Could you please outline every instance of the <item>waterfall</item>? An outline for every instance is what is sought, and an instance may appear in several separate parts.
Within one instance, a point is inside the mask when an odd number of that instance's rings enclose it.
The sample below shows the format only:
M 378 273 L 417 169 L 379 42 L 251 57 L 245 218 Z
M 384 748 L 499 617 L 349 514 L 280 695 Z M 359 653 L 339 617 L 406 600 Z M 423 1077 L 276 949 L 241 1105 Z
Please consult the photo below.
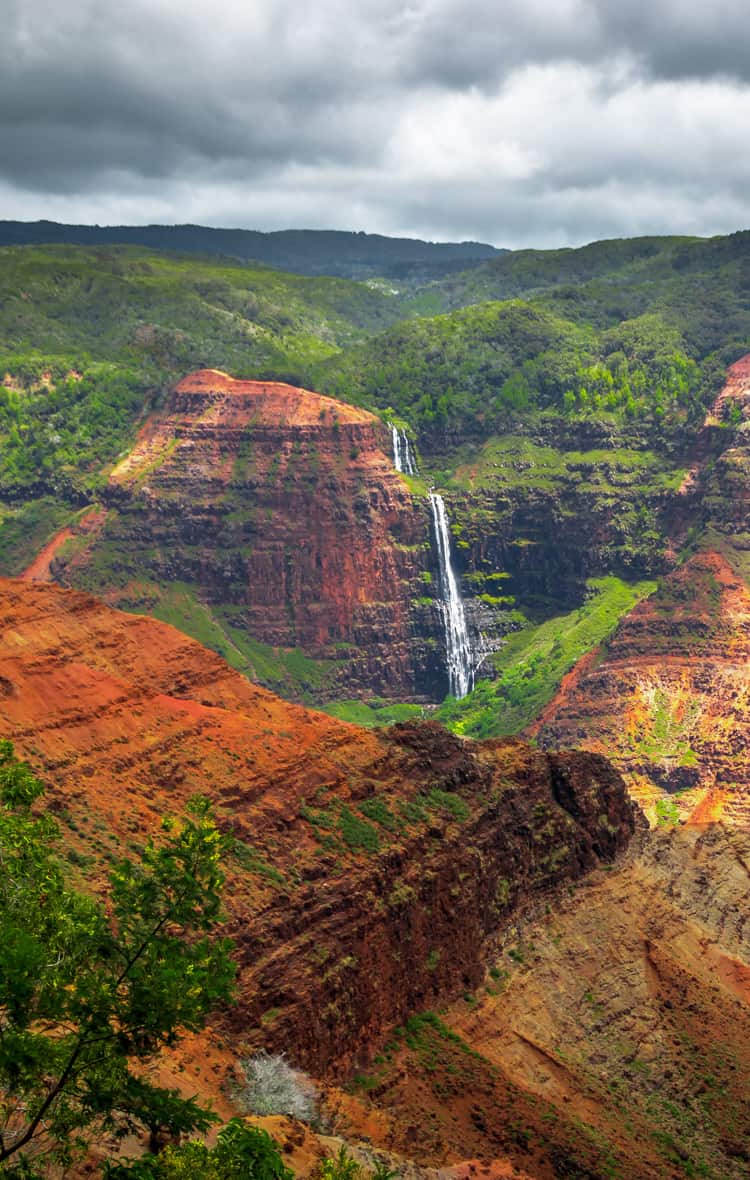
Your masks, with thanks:
M 474 672 L 472 652 L 467 628 L 463 603 L 451 562 L 450 537 L 447 515 L 443 499 L 440 495 L 431 491 L 429 495 L 438 554 L 441 607 L 445 635 L 447 666 L 450 693 L 457 698 L 463 698 L 474 687 Z
M 414 476 L 418 474 L 417 466 L 408 436 L 404 430 L 399 430 L 395 425 L 391 424 L 394 466 L 398 472 Z

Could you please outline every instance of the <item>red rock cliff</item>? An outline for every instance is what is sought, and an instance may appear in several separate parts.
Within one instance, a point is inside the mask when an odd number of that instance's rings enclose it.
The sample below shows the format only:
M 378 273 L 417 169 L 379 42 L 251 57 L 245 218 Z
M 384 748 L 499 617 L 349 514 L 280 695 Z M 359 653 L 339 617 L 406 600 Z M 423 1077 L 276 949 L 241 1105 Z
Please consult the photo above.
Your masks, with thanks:
M 229 1016 L 233 1045 L 276 1047 L 314 1070 L 340 1072 L 366 1056 L 382 1032 L 417 1008 L 431 1006 L 476 984 L 482 976 L 486 940 L 529 900 L 579 877 L 626 846 L 637 821 L 621 778 L 604 759 L 586 754 L 545 755 L 518 741 L 464 743 L 432 724 L 371 733 L 281 701 L 230 670 L 220 659 L 166 624 L 113 611 L 89 596 L 45 585 L 0 580 L 0 735 L 10 737 L 48 783 L 48 804 L 61 818 L 66 846 L 93 857 L 96 876 L 124 850 L 140 848 L 164 812 L 174 812 L 195 791 L 212 796 L 222 826 L 237 837 L 225 896 L 241 965 L 239 1008 Z
M 204 601 L 224 612 L 233 626 L 270 645 L 299 649 L 316 658 L 342 661 L 338 696 L 358 689 L 404 697 L 433 692 L 443 687 L 437 613 L 423 611 L 417 623 L 414 601 L 420 594 L 420 572 L 429 565 L 429 523 L 425 506 L 416 502 L 392 465 L 389 432 L 375 415 L 312 392 L 279 383 L 235 380 L 216 370 L 203 370 L 183 379 L 170 394 L 165 409 L 148 420 L 133 450 L 114 468 L 107 497 L 111 511 L 98 539 L 71 560 L 55 563 L 58 580 L 108 593 L 111 600 L 138 606 L 137 582 L 188 583 Z

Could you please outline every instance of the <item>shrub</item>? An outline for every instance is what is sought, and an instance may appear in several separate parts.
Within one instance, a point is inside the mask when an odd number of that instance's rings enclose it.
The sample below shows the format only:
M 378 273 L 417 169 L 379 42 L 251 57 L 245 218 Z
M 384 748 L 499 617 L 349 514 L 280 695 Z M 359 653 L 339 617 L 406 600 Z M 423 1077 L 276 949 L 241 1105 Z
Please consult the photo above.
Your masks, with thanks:
M 362 1175 L 362 1169 L 360 1165 L 349 1153 L 346 1146 L 342 1143 L 336 1156 L 329 1157 L 322 1161 L 317 1174 L 318 1180 L 358 1180 Z
M 283 1054 L 272 1055 L 263 1051 L 239 1063 L 244 1077 L 244 1082 L 236 1095 L 238 1103 L 246 1111 L 261 1115 L 287 1114 L 308 1123 L 315 1121 L 318 1113 L 318 1097 L 315 1085 L 307 1075 L 291 1067 Z
M 233 1119 L 220 1131 L 216 1146 L 210 1150 L 203 1142 L 192 1141 L 176 1147 L 169 1145 L 155 1156 L 146 1156 L 128 1165 L 110 1165 L 105 1168 L 105 1180 L 292 1180 L 293 1174 L 282 1162 L 276 1143 L 263 1129 L 245 1126 L 240 1119 Z

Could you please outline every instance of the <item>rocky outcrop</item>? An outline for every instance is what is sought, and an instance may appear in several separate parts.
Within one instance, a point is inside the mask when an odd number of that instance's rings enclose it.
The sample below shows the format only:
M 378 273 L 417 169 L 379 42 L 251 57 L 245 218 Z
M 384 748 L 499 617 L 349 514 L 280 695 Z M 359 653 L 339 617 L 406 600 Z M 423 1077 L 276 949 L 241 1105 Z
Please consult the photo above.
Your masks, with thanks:
M 279 383 L 236 380 L 215 370 L 204 370 L 183 379 L 169 394 L 165 408 L 147 421 L 133 450 L 115 467 L 102 497 L 109 508 L 106 525 L 92 545 L 52 565 L 56 580 L 107 594 L 109 600 L 138 609 L 149 609 L 147 585 L 187 584 L 234 629 L 266 644 L 337 663 L 336 695 L 351 695 L 358 690 L 400 697 L 438 697 L 444 692 L 445 674 L 438 611 L 421 608 L 422 574 L 431 564 L 427 504 L 416 501 L 392 465 L 390 433 L 375 415 L 310 391 Z
M 667 572 L 675 562 L 668 550 L 666 523 L 672 503 L 675 465 L 645 450 L 614 450 L 566 451 L 556 449 L 550 440 L 544 447 L 518 436 L 503 439 L 494 457 L 491 442 L 486 455 L 458 470 L 460 479 L 470 490 L 446 497 L 460 541 L 457 557 L 473 588 L 513 597 L 520 606 L 542 614 L 561 613 L 581 604 L 589 578 L 613 574 L 631 581 Z M 481 579 L 501 571 L 507 576 L 500 589 Z
M 546 748 L 574 745 L 607 753 L 624 773 L 639 801 L 654 804 L 665 792 L 677 798 L 681 812 L 699 823 L 720 817 L 743 826 L 750 820 L 750 592 L 747 585 L 750 572 L 750 450 L 745 444 L 750 403 L 750 357 L 744 358 L 730 368 L 726 385 L 708 413 L 691 466 L 676 497 L 673 515 L 675 548 L 686 539 L 688 519 L 703 533 L 697 552 L 665 579 L 656 594 L 633 609 L 601 651 L 588 655 L 571 674 L 532 730 Z
M 441 1022 L 408 1031 L 369 1081 L 380 1115 L 391 1118 L 390 1144 L 425 1162 L 438 1163 L 448 1158 L 507 1159 L 535 1178 L 619 1176 L 623 1180 L 668 1180 L 699 1175 L 736 1180 L 748 1176 L 750 1120 L 750 938 L 746 908 L 750 846 L 749 832 L 719 824 L 650 833 L 616 870 L 591 874 L 569 897 L 505 934 L 479 993 L 442 1011 Z
M 739 821 L 750 816 L 750 592 L 721 555 L 702 550 L 666 579 L 657 593 L 633 609 L 597 657 L 591 657 L 560 691 L 534 729 L 543 747 L 577 746 L 608 753 L 626 775 L 637 795 L 650 787 L 673 794 L 680 791 L 682 807 L 716 818 L 718 811 Z
M 417 1008 L 434 1006 L 480 982 L 488 940 L 534 898 L 547 897 L 626 848 L 637 822 L 621 778 L 604 758 L 588 754 L 545 755 L 518 741 L 464 743 L 434 724 L 401 726 L 379 733 L 368 732 L 284 702 L 245 680 L 212 654 L 167 625 L 113 611 L 89 596 L 51 586 L 0 580 L 0 735 L 10 737 L 48 783 L 47 805 L 58 814 L 75 865 L 91 863 L 95 878 L 127 847 L 140 848 L 165 811 L 174 813 L 196 791 L 212 797 L 222 827 L 235 837 L 225 898 L 240 963 L 240 1007 L 227 1017 L 227 1033 L 235 1046 L 286 1049 L 293 1059 L 319 1072 L 342 1073 L 366 1058 L 385 1030 Z

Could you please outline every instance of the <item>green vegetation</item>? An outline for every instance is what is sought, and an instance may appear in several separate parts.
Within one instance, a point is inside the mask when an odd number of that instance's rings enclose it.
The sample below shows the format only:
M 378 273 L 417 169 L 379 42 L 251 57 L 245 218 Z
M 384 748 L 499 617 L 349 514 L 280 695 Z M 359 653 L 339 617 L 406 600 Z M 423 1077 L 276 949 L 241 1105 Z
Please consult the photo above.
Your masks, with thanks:
M 659 314 L 646 314 L 602 332 L 589 323 L 575 323 L 540 305 L 516 300 L 505 303 L 484 303 L 441 316 L 398 324 L 372 340 L 353 347 L 314 368 L 316 384 L 334 396 L 382 411 L 389 406 L 421 431 L 448 426 L 469 436 L 505 431 L 537 411 L 555 411 L 567 420 L 600 418 L 622 426 L 630 422 L 660 428 L 668 435 L 698 422 L 712 385 L 712 372 L 704 372 L 689 354 L 680 331 Z
M 349 1153 L 345 1145 L 341 1144 L 335 1156 L 325 1158 L 320 1164 L 317 1174 L 317 1180 L 358 1180 L 363 1174 L 363 1170 L 356 1160 Z
M 338 670 L 338 662 L 317 660 L 307 656 L 299 649 L 276 648 L 256 640 L 243 628 L 237 625 L 237 619 L 231 608 L 211 607 L 201 601 L 198 588 L 176 581 L 161 588 L 150 582 L 136 582 L 133 599 L 122 598 L 122 605 L 139 613 L 144 612 L 143 599 L 149 600 L 147 610 L 150 615 L 174 626 L 223 658 L 231 667 L 277 692 L 312 704 L 320 690 L 333 680 Z M 102 570 L 87 571 L 78 584 L 100 594 L 111 583 L 112 565 L 106 563 Z M 130 574 L 137 574 L 137 554 L 131 554 L 130 562 L 123 558 L 123 565 Z
M 609 494 L 628 500 L 640 493 L 657 494 L 664 491 L 674 491 L 681 483 L 685 470 L 684 466 L 676 466 L 652 450 L 646 448 L 622 447 L 599 448 L 583 451 L 541 444 L 521 434 L 507 433 L 490 439 L 478 451 L 471 451 L 465 458 L 459 454 L 459 462 L 450 481 L 453 486 L 467 490 L 482 489 L 526 493 L 536 490 L 551 492 L 560 497 L 573 490 L 577 496 L 585 492 Z
M 100 470 L 131 444 L 137 422 L 167 383 L 197 367 L 220 367 L 237 376 L 290 378 L 302 382 L 305 372 L 315 362 L 393 322 L 402 315 L 393 298 L 362 284 L 331 278 L 305 278 L 239 262 L 160 254 L 145 249 L 118 247 L 99 249 L 65 246 L 0 249 L 0 383 L 0 461 L 0 491 L 32 489 L 42 480 L 60 496 L 97 484 Z
M 653 762 L 658 762 L 665 765 L 671 763 L 680 767 L 693 767 L 698 765 L 698 757 L 690 744 L 696 723 L 703 709 L 699 698 L 686 699 L 678 694 L 672 696 L 666 688 L 655 688 L 649 693 L 644 694 L 644 703 L 646 714 L 640 724 L 639 732 L 633 743 L 634 753 Z
M 346 721 L 368 728 L 378 727 L 422 717 L 425 713 L 421 706 L 408 703 L 387 702 L 374 698 L 366 702 L 357 700 L 339 700 L 320 706 L 323 711 L 341 720 Z
M 245 1126 L 240 1119 L 234 1118 L 220 1130 L 215 1147 L 210 1148 L 200 1141 L 187 1142 L 177 1146 L 168 1145 L 156 1155 L 146 1156 L 129 1164 L 105 1166 L 105 1180 L 293 1180 L 293 1172 L 283 1164 L 276 1142 L 262 1128 Z
M 19 573 L 48 538 L 99 496 L 108 472 L 173 379 L 198 366 L 218 366 L 240 376 L 288 378 L 374 409 L 406 430 L 423 451 L 423 477 L 406 481 L 417 495 L 434 483 L 456 494 L 450 506 L 457 558 L 481 566 L 466 571 L 476 597 L 497 617 L 500 634 L 530 612 L 562 630 L 559 649 L 543 649 L 549 633 L 525 625 L 498 656 L 499 679 L 456 707 L 447 703 L 441 716 L 465 733 L 502 732 L 530 719 L 583 645 L 570 614 L 558 614 L 576 600 L 571 578 L 541 601 L 542 582 L 521 602 L 519 587 L 530 560 L 503 561 L 514 581 L 503 585 L 504 572 L 476 557 L 482 542 L 529 505 L 543 522 L 552 511 L 567 544 L 579 543 L 575 529 L 583 511 L 607 534 L 593 569 L 634 578 L 660 569 L 665 545 L 664 503 L 683 478 L 686 454 L 726 365 L 750 347 L 750 233 L 715 239 L 654 238 L 598 243 L 580 250 L 515 252 L 445 277 L 401 299 L 380 284 L 290 275 L 233 259 L 163 254 L 140 247 L 44 246 L 0 249 L 0 571 Z M 134 552 L 140 503 L 113 506 L 87 567 L 75 572 L 75 583 L 98 594 L 116 587 L 121 605 L 166 619 L 221 654 L 234 668 L 277 691 L 312 705 L 331 696 L 348 659 L 312 660 L 304 651 L 273 649 L 249 636 L 239 606 L 207 604 L 196 584 L 167 582 L 167 562 L 158 550 Z M 376 700 L 335 702 L 325 708 L 335 716 L 372 727 L 420 715 L 418 707 Z M 216 560 L 241 552 L 252 534 L 237 525 L 238 508 L 217 540 Z M 245 445 L 236 460 L 235 479 L 251 488 L 256 458 Z M 589 601 L 581 608 L 599 638 L 609 626 Z M 432 589 L 426 576 L 414 607 L 428 609 Z M 531 534 L 510 538 L 513 546 L 548 543 Z
M 345 805 L 341 805 L 338 817 L 338 828 L 347 847 L 353 850 L 361 849 L 368 852 L 377 852 L 380 847 L 380 839 L 376 828 L 369 822 L 358 815 Z
M 47 542 L 64 526 L 72 522 L 77 514 L 75 509 L 50 497 L 37 498 L 19 504 L 7 505 L 0 502 L 0 571 L 7 575 L 18 575 L 27 567 Z
M 204 800 L 195 799 L 182 822 L 165 821 L 162 839 L 147 842 L 138 864 L 122 858 L 111 872 L 107 907 L 69 888 L 52 848 L 59 831 L 49 811 L 33 810 L 44 789 L 26 763 L 16 760 L 10 741 L 0 742 L 0 909 L 3 937 L 0 947 L 0 1007 L 3 1017 L 0 1045 L 0 1163 L 9 1175 L 30 1176 L 40 1161 L 68 1166 L 99 1132 L 123 1134 L 131 1130 L 182 1132 L 207 1129 L 215 1117 L 192 1100 L 149 1082 L 142 1067 L 162 1046 L 174 1044 L 182 1030 L 200 1030 L 211 1008 L 232 995 L 234 972 L 228 939 L 209 937 L 220 921 L 221 855 L 225 847 Z
M 72 242 L 106 251 L 119 243 L 165 251 L 182 251 L 199 255 L 216 255 L 248 260 L 301 274 L 325 274 L 359 279 L 368 277 L 368 284 L 389 291 L 395 279 L 410 286 L 469 266 L 498 253 L 493 247 L 482 243 L 439 243 L 360 232 L 333 230 L 288 230 L 268 232 L 189 225 L 109 226 L 74 226 L 46 221 L 33 223 L 2 220 L 0 224 L 0 242 L 11 245 L 29 243 L 47 244 Z
M 463 420 L 465 430 L 473 422 L 489 427 L 506 420 L 509 412 L 526 410 L 531 403 L 527 389 L 515 379 L 522 365 L 531 357 L 557 357 L 556 363 L 565 374 L 574 374 L 582 356 L 594 358 L 594 334 L 522 302 L 505 304 L 489 303 L 467 308 L 449 315 L 417 320 L 394 327 L 371 342 L 350 349 L 330 363 L 319 366 L 316 372 L 318 386 L 337 398 L 384 410 L 391 406 L 398 416 L 418 428 Z
M 400 1041 L 417 1056 L 420 1065 L 429 1073 L 435 1072 L 441 1064 L 444 1056 L 446 1044 L 457 1050 L 468 1058 L 479 1059 L 479 1054 L 474 1050 L 452 1029 L 447 1026 L 437 1013 L 430 1011 L 410 1016 L 403 1026 L 397 1027 L 394 1031 L 396 1042 Z
M 663 798 L 656 801 L 655 809 L 657 824 L 662 827 L 672 827 L 677 825 L 680 821 L 679 809 L 674 800 L 667 798 Z
M 493 681 L 480 681 L 472 693 L 459 702 L 449 697 L 434 715 L 455 732 L 472 737 L 498 736 L 518 732 L 532 721 L 553 696 L 563 677 L 580 657 L 606 639 L 622 616 L 630 610 L 638 600 L 656 590 L 656 583 L 646 581 L 630 584 L 614 577 L 589 580 L 589 597 L 577 610 L 548 620 L 536 626 L 529 625 L 511 636 L 502 650 L 492 658 L 499 676 Z
M 0 396 L 0 489 L 32 489 L 40 478 L 60 496 L 90 485 L 132 440 L 135 425 L 167 383 L 195 367 L 221 367 L 238 376 L 269 376 L 316 384 L 347 400 L 395 412 L 397 419 L 424 431 L 450 422 L 466 434 L 499 430 L 539 409 L 556 410 L 569 419 L 601 417 L 656 426 L 670 438 L 694 423 L 728 360 L 746 350 L 750 336 L 750 236 L 739 234 L 708 241 L 670 238 L 598 243 L 580 250 L 512 253 L 434 284 L 415 300 L 401 301 L 374 284 L 290 275 L 242 261 L 155 252 L 141 247 L 9 246 L 0 250 L 0 375 L 9 374 Z M 426 318 L 441 306 L 461 309 Z
M 565 318 L 605 329 L 649 313 L 657 313 L 683 334 L 689 355 L 699 359 L 728 346 L 746 348 L 750 335 L 750 233 L 744 231 L 723 237 L 696 239 L 674 237 L 629 239 L 597 242 L 583 248 L 547 251 L 521 250 L 489 261 L 472 271 L 451 276 L 431 288 L 435 297 L 442 297 L 443 307 L 459 307 L 488 299 L 531 298 Z

